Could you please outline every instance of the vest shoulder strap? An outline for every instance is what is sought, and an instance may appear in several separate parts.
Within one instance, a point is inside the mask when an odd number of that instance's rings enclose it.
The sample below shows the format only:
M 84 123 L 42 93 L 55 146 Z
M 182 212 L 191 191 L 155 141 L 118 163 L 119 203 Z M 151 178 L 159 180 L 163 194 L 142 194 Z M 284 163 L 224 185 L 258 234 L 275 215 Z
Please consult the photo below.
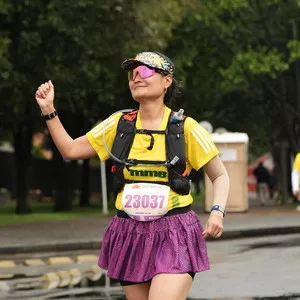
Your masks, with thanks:
M 120 118 L 118 123 L 116 135 L 113 144 L 112 149 L 111 151 L 113 155 L 122 161 L 123 161 L 128 157 L 131 146 L 132 145 L 135 133 L 135 126 L 137 114 L 137 110 L 133 110 L 133 111 L 128 113 L 124 113 Z
M 176 123 L 169 122 L 167 127 L 166 138 L 166 143 L 167 159 L 170 163 L 174 158 L 174 157 L 178 157 L 176 165 L 183 165 L 185 171 L 186 159 L 185 145 L 184 128 L 184 123 L 186 118 L 184 116 L 184 118 Z

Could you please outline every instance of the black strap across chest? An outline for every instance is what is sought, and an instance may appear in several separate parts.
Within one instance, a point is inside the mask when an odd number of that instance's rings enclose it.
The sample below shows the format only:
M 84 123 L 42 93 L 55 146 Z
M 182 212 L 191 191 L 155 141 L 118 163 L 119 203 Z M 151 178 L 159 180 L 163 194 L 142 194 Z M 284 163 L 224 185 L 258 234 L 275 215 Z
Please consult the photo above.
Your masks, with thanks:
M 184 165 L 184 170 L 186 159 L 185 151 L 184 130 L 184 119 L 176 123 L 171 123 L 169 118 L 168 124 L 166 130 L 158 130 L 136 129 L 135 125 L 136 123 L 136 117 L 130 119 L 123 115 L 120 119 L 118 124 L 116 136 L 111 150 L 112 154 L 124 163 L 124 165 L 149 164 L 156 165 L 165 163 L 167 166 L 176 164 L 177 165 Z M 132 159 L 128 159 L 128 157 L 134 138 L 136 134 L 142 134 L 149 135 L 151 138 L 149 146 L 147 148 L 148 150 L 152 150 L 154 143 L 154 134 L 161 134 L 165 135 L 166 139 L 166 161 L 148 160 L 139 160 L 138 158 Z M 173 112 L 169 115 L 171 116 Z M 151 153 L 148 155 L 151 156 Z

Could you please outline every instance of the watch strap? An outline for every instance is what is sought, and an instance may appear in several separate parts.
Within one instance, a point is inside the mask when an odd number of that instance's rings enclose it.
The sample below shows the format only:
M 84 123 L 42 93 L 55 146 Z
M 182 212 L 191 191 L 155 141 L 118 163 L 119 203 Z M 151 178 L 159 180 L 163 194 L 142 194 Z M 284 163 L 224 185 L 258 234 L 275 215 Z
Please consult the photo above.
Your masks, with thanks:
M 50 113 L 46 114 L 41 113 L 41 116 L 46 120 L 50 120 L 54 118 L 58 115 L 58 114 L 56 110 Z
M 226 214 L 226 212 L 225 208 L 221 207 L 223 206 L 217 205 L 213 205 L 211 209 L 211 213 L 213 211 L 221 211 L 219 212 L 223 213 L 223 218 Z

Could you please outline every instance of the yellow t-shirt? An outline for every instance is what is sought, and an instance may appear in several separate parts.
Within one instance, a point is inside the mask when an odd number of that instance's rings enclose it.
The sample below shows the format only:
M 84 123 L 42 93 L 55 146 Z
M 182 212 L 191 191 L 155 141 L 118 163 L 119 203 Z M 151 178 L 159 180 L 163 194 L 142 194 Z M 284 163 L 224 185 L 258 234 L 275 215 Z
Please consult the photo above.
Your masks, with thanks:
M 184 131 L 186 154 L 186 165 L 189 174 L 193 167 L 197 171 L 219 153 L 208 132 L 194 119 L 187 117 L 184 123 Z M 113 143 L 115 138 L 118 122 L 123 113 L 119 112 L 111 116 L 96 126 L 90 131 L 86 135 L 90 143 L 97 153 L 101 160 L 106 160 L 111 156 L 107 150 L 111 151 Z M 136 134 L 131 148 L 129 154 L 128 158 L 143 160 L 153 160 L 166 161 L 165 135 L 161 134 L 153 134 L 154 140 L 154 144 L 152 150 L 146 149 L 149 146 L 151 137 L 145 134 Z M 140 165 L 138 166 L 130 167 L 128 172 L 127 168 L 124 168 L 124 178 L 130 180 L 146 181 L 149 182 L 168 181 L 168 170 L 166 166 L 160 166 Z M 180 195 L 171 190 L 169 195 L 168 204 L 168 210 L 178 207 L 185 207 L 193 202 L 191 194 L 185 195 Z M 164 116 L 162 121 L 158 130 L 165 130 L 167 126 L 170 112 L 170 108 L 165 107 Z M 122 191 L 118 193 L 115 204 L 117 209 L 122 209 L 121 201 L 122 195 Z M 137 114 L 136 129 L 142 129 L 142 127 L 139 113 Z
M 294 161 L 293 166 L 293 171 L 300 171 L 300 153 L 297 153 L 297 154 Z

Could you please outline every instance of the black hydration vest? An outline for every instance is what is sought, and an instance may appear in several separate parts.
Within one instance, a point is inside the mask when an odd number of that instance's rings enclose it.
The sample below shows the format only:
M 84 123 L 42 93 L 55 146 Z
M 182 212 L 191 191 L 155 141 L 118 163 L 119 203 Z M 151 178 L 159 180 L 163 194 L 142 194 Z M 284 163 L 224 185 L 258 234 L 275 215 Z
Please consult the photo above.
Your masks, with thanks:
M 184 132 L 184 126 L 185 116 L 181 119 L 177 119 L 174 117 L 176 113 L 172 111 L 170 114 L 166 130 L 154 130 L 136 129 L 135 125 L 137 116 L 137 110 L 128 113 L 124 113 L 119 120 L 115 139 L 111 150 L 112 154 L 111 158 L 113 161 L 112 172 L 115 174 L 114 179 L 114 186 L 117 192 L 121 191 L 125 183 L 130 183 L 141 182 L 137 180 L 128 180 L 124 178 L 123 172 L 124 166 L 130 171 L 131 166 L 146 164 L 144 165 L 165 165 L 168 170 L 168 182 L 158 181 L 148 181 L 150 182 L 168 185 L 175 192 L 182 195 L 187 195 L 190 191 L 190 181 L 187 175 Z M 152 150 L 154 143 L 154 139 L 153 134 L 161 134 L 165 135 L 166 147 L 166 161 L 128 159 L 128 157 L 133 141 L 136 134 L 145 134 L 151 137 L 150 143 L 147 149 Z M 147 182 L 144 179 L 142 182 Z

